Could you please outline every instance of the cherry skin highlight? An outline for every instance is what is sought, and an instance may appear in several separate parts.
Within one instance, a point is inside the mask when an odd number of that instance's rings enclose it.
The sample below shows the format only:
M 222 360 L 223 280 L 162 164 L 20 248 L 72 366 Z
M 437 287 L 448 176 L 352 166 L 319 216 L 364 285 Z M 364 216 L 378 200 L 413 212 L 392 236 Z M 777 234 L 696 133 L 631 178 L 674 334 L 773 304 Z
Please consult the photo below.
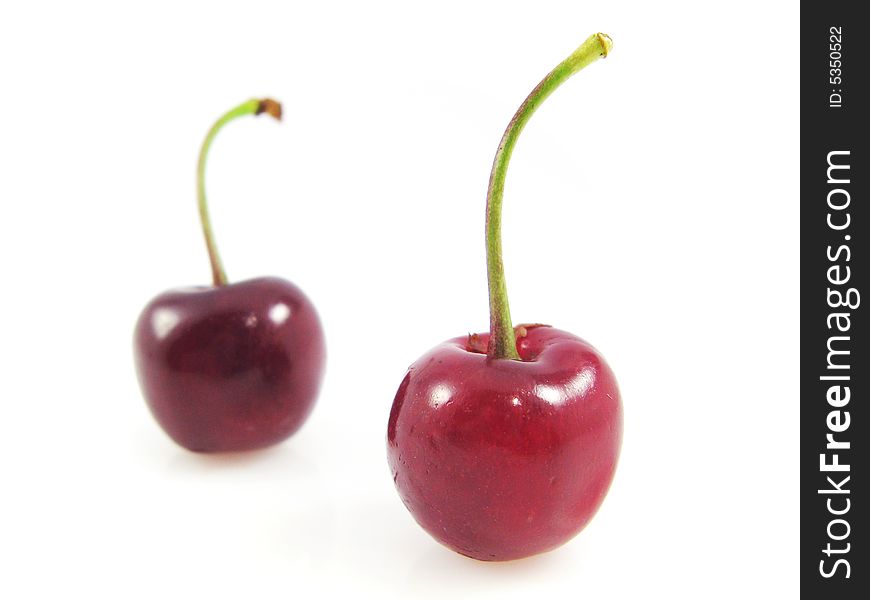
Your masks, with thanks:
M 154 418 L 176 443 L 198 453 L 259 449 L 283 441 L 301 427 L 311 411 L 317 397 L 324 370 L 325 348 L 323 331 L 315 307 L 298 287 L 283 279 L 267 277 L 230 284 L 219 255 L 211 225 L 205 193 L 205 165 L 211 144 L 224 125 L 242 116 L 266 114 L 280 121 L 282 106 L 272 99 L 255 99 L 240 104 L 219 118 L 208 132 L 200 152 L 197 171 L 198 208 L 211 266 L 213 285 L 170 290 L 153 299 L 141 313 L 134 332 L 134 356 L 140 387 Z
M 317 313 L 308 298 L 292 283 L 276 278 L 260 278 L 224 286 L 170 290 L 153 299 L 140 315 L 135 332 L 135 358 L 140 384 L 151 412 L 168 435 L 180 445 L 192 451 L 205 452 L 249 450 L 268 446 L 284 440 L 300 428 L 311 411 L 317 397 L 324 369 L 325 353 L 324 337 Z
M 622 411 L 616 379 L 605 361 L 591 345 L 571 334 L 546 326 L 530 326 L 516 345 L 522 361 L 491 360 L 465 338 L 454 338 L 433 349 L 410 366 L 394 401 L 388 425 L 388 459 L 400 497 L 419 524 L 436 539 L 456 552 L 480 560 L 512 560 L 550 550 L 569 540 L 587 524 L 601 504 L 613 478 L 622 438 Z M 475 338 L 486 347 L 488 333 Z

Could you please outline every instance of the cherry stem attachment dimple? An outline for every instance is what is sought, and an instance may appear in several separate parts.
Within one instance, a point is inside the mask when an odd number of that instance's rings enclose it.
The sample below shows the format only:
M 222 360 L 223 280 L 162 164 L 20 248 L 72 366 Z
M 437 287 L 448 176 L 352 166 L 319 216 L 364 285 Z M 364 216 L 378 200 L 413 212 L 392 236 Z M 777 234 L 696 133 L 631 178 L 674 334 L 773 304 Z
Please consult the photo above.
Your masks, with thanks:
M 521 105 L 506 128 L 494 158 L 487 195 L 486 222 L 486 248 L 490 314 L 490 336 L 487 353 L 490 358 L 520 360 L 516 345 L 516 335 L 512 326 L 502 256 L 501 229 L 501 214 L 506 173 L 511 156 L 519 136 L 531 116 L 550 94 L 571 76 L 598 59 L 608 55 L 612 47 L 612 40 L 606 34 L 596 33 L 590 37 L 567 58 L 558 65 L 538 84 Z
M 252 99 L 237 106 L 226 113 L 216 121 L 207 134 L 200 150 L 197 169 L 197 193 L 200 218 L 211 265 L 213 282 L 214 286 L 226 285 L 228 281 L 216 244 L 208 210 L 205 189 L 205 168 L 208 155 L 212 142 L 218 133 L 227 123 L 241 116 L 267 114 L 278 120 L 281 120 L 282 107 L 277 101 L 270 99 Z

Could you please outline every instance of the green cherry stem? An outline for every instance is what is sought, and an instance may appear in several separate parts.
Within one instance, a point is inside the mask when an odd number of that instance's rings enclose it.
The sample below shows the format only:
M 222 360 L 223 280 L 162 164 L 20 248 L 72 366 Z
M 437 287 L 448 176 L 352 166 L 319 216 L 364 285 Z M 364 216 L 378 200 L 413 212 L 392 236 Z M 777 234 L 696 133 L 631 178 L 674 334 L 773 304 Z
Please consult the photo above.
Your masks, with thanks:
M 197 169 L 197 193 L 200 218 L 211 265 L 214 286 L 222 286 L 227 284 L 228 280 L 222 264 L 215 240 L 208 211 L 205 188 L 205 170 L 208 154 L 214 139 L 222 128 L 231 121 L 241 116 L 267 114 L 278 120 L 281 119 L 282 109 L 280 103 L 270 99 L 252 99 L 237 106 L 229 111 L 217 120 L 207 134 L 200 150 Z
M 598 33 L 591 36 L 567 58 L 552 70 L 533 90 L 519 108 L 506 128 L 494 158 L 487 195 L 486 224 L 486 248 L 490 314 L 490 337 L 487 353 L 489 358 L 521 360 L 516 348 L 516 335 L 512 326 L 502 256 L 501 229 L 501 213 L 506 173 L 513 150 L 520 134 L 530 118 L 547 97 L 571 76 L 598 59 L 607 56 L 612 47 L 612 40 L 606 34 Z

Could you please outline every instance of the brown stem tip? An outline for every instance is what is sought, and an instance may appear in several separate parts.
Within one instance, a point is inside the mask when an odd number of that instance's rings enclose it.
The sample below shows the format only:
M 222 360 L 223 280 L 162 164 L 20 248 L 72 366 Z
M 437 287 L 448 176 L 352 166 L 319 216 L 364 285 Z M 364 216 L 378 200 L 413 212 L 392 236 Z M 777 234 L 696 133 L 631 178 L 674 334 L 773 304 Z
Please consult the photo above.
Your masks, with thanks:
M 256 111 L 256 116 L 265 113 L 280 121 L 282 116 L 282 107 L 280 103 L 274 100 L 266 98 L 260 101 Z

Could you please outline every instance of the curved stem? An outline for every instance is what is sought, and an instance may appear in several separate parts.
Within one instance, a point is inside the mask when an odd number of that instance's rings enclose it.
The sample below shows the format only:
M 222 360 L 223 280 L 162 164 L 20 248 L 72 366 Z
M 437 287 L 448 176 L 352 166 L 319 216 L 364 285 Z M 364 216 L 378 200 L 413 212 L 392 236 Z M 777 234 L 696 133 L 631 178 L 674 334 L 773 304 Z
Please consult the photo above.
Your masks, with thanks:
M 197 169 L 197 190 L 199 213 L 206 244 L 211 264 L 213 282 L 215 286 L 227 285 L 228 281 L 218 251 L 211 224 L 207 205 L 205 189 L 205 168 L 208 154 L 212 143 L 218 132 L 229 122 L 241 116 L 250 115 L 268 114 L 276 119 L 281 120 L 281 105 L 276 101 L 269 99 L 252 99 L 233 108 L 217 120 L 207 134 L 200 150 Z
M 535 88 L 521 105 L 506 128 L 494 159 L 488 187 L 486 217 L 486 245 L 490 314 L 490 337 L 487 354 L 492 359 L 520 359 L 516 347 L 516 339 L 511 320 L 502 257 L 501 230 L 501 211 L 506 173 L 513 150 L 519 136 L 531 116 L 550 94 L 572 75 L 601 57 L 606 57 L 612 47 L 612 41 L 606 34 L 598 33 L 591 36 L 567 58 L 552 70 Z

